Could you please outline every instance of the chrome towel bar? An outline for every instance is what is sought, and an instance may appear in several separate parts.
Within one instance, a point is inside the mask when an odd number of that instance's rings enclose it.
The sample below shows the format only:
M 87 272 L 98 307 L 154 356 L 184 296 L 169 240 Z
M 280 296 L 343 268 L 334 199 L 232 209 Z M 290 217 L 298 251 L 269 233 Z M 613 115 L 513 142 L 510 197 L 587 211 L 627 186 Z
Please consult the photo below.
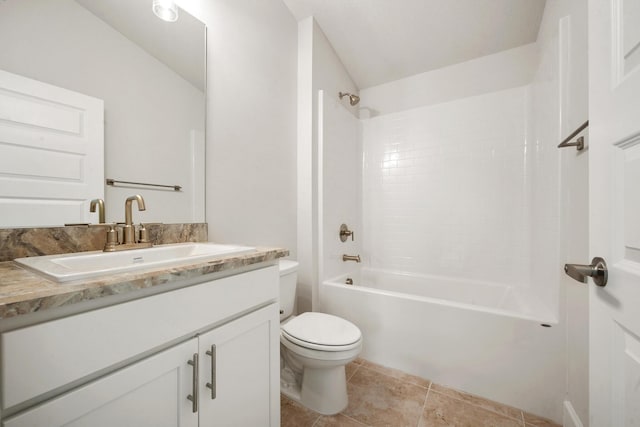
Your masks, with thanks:
M 579 127 L 566 138 L 557 146 L 558 148 L 573 147 L 575 146 L 578 151 L 584 150 L 584 137 L 581 137 L 576 140 L 577 141 L 569 142 L 572 139 L 586 128 L 589 126 L 589 122 L 588 120 Z

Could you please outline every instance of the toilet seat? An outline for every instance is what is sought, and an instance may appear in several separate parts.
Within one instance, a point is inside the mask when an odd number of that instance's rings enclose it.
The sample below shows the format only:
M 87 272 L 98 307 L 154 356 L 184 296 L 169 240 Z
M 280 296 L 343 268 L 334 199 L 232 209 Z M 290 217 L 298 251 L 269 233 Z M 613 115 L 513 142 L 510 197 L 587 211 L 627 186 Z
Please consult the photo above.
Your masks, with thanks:
M 315 350 L 330 352 L 339 352 L 351 350 L 361 346 L 361 340 L 362 336 L 360 330 L 350 322 L 339 317 L 323 313 L 313 312 L 306 312 L 290 320 L 281 327 L 281 331 L 282 337 L 292 343 L 304 348 Z

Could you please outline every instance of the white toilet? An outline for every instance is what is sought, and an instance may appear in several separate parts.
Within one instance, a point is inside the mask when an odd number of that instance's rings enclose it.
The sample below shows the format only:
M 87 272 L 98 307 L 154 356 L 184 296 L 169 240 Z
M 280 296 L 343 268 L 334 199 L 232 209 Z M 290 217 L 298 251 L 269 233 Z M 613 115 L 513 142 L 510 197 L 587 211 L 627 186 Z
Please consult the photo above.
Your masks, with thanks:
M 298 263 L 290 260 L 280 260 L 280 268 L 281 378 L 281 392 L 288 397 L 317 412 L 327 415 L 338 413 L 345 409 L 348 403 L 345 370 L 345 365 L 355 359 L 360 353 L 362 346 L 362 336 L 360 330 L 350 322 L 337 316 L 315 312 L 307 312 L 293 317 Z

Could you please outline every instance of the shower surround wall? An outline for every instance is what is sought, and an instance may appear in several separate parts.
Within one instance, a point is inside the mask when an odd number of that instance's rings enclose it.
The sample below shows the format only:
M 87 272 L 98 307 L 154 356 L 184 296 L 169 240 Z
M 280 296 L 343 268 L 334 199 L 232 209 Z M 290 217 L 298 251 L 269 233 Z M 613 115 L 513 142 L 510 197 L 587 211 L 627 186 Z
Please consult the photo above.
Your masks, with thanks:
M 547 5 L 537 43 L 443 68 L 360 91 L 361 141 L 365 158 L 362 186 L 362 234 L 363 274 L 353 274 L 355 287 L 344 285 L 345 274 L 320 283 L 318 309 L 350 319 L 361 328 L 365 337 L 363 354 L 367 359 L 519 407 L 573 427 L 588 426 L 588 348 L 585 330 L 587 287 L 567 278 L 562 271 L 563 262 L 586 259 L 586 151 L 557 151 L 558 141 L 586 119 L 586 5 L 578 0 L 560 0 Z M 479 307 L 466 301 L 479 289 L 494 288 L 478 281 L 512 287 L 535 312 L 529 318 Z M 323 138 L 323 182 L 343 175 L 327 153 L 341 156 L 342 137 Z M 400 284 L 368 277 L 369 267 L 415 273 L 401 276 Z M 426 279 L 424 293 L 398 294 L 407 291 L 403 283 L 416 277 Z M 325 225 L 342 215 L 333 204 L 330 209 L 320 210 Z M 459 300 L 447 301 L 439 295 L 455 293 L 456 283 L 467 286 Z M 321 201 L 329 205 L 347 195 L 332 194 Z M 329 241 L 338 237 L 334 230 L 325 229 L 323 237 Z M 352 192 L 351 186 L 336 186 L 332 191 Z M 539 324 L 548 319 L 552 328 L 542 328 Z M 437 292 L 428 294 L 429 284 L 437 287 Z
M 533 173 L 547 170 L 534 162 L 551 160 L 551 169 L 558 167 L 551 157 L 532 156 L 535 126 L 530 123 L 534 107 L 531 82 L 537 70 L 521 66 L 520 61 L 538 64 L 538 47 L 526 46 L 361 91 L 361 141 L 364 158 L 362 181 L 362 246 L 364 273 L 373 271 L 386 277 L 386 271 L 401 272 L 401 283 L 354 273 L 354 286 L 344 286 L 345 274 L 320 284 L 318 309 L 346 318 L 360 327 L 365 337 L 363 356 L 373 361 L 418 375 L 559 421 L 562 417 L 565 330 L 558 309 L 558 282 L 530 275 L 535 263 L 531 256 L 541 239 L 537 238 L 531 203 L 551 203 L 546 210 L 557 209 L 557 184 L 552 177 L 535 183 Z M 344 174 L 328 157 L 320 160 L 324 177 L 321 183 Z M 323 153 L 348 153 L 341 138 L 325 138 Z M 503 292 L 490 310 L 479 306 L 489 295 L 478 289 Z M 420 89 L 434 86 L 446 73 L 452 77 L 440 86 L 436 97 Z M 335 206 L 321 210 L 326 225 L 339 214 Z M 544 255 L 543 265 L 557 264 L 557 250 Z M 406 280 L 422 288 L 406 295 Z M 333 230 L 323 230 L 322 235 L 330 241 L 338 237 Z M 450 302 L 439 298 L 442 294 L 457 294 Z M 322 129 L 334 127 L 325 115 Z M 541 328 L 539 323 L 552 323 L 553 328 Z M 352 191 L 347 187 L 336 187 L 334 191 Z M 505 77 L 485 79 L 491 73 Z M 405 95 L 416 92 L 423 94 L 418 97 Z M 557 245 L 557 235 L 548 244 Z M 325 263 L 332 254 L 324 252 Z
M 525 128 L 526 122 L 527 87 L 520 87 L 371 118 L 362 122 L 363 147 L 365 160 L 363 186 L 364 252 L 372 268 L 519 286 L 526 285 L 529 277 L 528 165 Z
M 362 152 L 359 121 L 352 113 L 352 108 L 345 99 L 341 101 L 330 92 L 320 91 L 318 96 L 318 111 L 320 115 L 319 122 L 318 148 L 319 156 L 319 198 L 321 205 L 319 212 L 320 257 L 319 270 L 321 280 L 347 274 L 355 274 L 360 267 L 354 262 L 343 262 L 342 254 L 361 255 L 363 234 L 361 204 L 362 172 Z M 344 222 L 354 234 L 343 243 L 339 238 L 340 227 Z

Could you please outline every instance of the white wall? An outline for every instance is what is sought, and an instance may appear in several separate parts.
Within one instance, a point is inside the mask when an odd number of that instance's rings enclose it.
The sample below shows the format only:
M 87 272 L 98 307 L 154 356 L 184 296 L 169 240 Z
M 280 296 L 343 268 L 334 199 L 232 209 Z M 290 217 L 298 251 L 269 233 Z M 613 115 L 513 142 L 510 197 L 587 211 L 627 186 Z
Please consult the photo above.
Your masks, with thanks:
M 318 218 L 321 207 L 318 194 L 318 127 L 318 91 L 323 90 L 332 96 L 337 96 L 338 91 L 356 93 L 358 89 L 346 70 L 324 34 L 313 18 L 309 17 L 298 22 L 298 156 L 297 160 L 298 170 L 298 258 L 300 265 L 298 276 L 298 311 L 309 311 L 318 301 L 319 251 L 320 243 Z
M 296 258 L 296 87 L 297 31 L 296 22 L 281 0 L 181 0 L 179 5 L 207 24 L 208 73 L 207 78 L 207 115 L 206 210 L 210 241 L 241 243 L 256 245 L 286 247 Z
M 532 147 L 538 157 L 549 160 L 536 163 L 547 168 L 536 171 L 538 188 L 534 188 L 532 204 L 534 208 L 535 228 L 538 232 L 533 238 L 537 248 L 534 256 L 553 251 L 558 251 L 558 259 L 537 269 L 532 264 L 532 277 L 542 280 L 559 282 L 561 316 L 563 326 L 566 330 L 566 348 L 561 352 L 566 358 L 566 388 L 564 426 L 588 426 L 589 419 L 588 338 L 588 286 L 571 279 L 561 272 L 565 262 L 588 263 L 588 149 L 578 153 L 574 148 L 560 150 L 555 146 L 588 118 L 587 27 L 587 4 L 580 0 L 561 0 L 547 3 L 538 38 L 541 56 L 532 87 L 535 136 Z M 549 235 L 557 234 L 559 247 L 547 247 Z M 550 188 L 556 188 L 550 204 L 548 195 Z M 544 271 L 557 273 L 545 275 Z M 537 202 L 547 200 L 545 205 Z M 550 205 L 555 213 L 549 211 Z
M 372 267 L 397 271 L 489 282 L 521 287 L 528 284 L 529 241 L 526 154 L 525 136 L 526 86 L 381 116 L 363 121 L 363 140 L 365 164 L 363 197 L 365 252 Z
M 493 92 L 505 89 L 518 87 L 529 84 L 532 80 L 538 59 L 538 47 L 534 43 L 439 69 L 419 74 L 403 79 L 367 88 L 361 90 L 361 112 L 363 117 L 372 117 L 415 108 Z
M 156 59 L 72 0 L 49 1 L 43 0 L 18 1 L 10 0 L 0 4 L 0 68 L 8 71 L 105 100 L 105 177 L 130 181 L 184 185 L 184 192 L 152 191 L 137 188 L 117 189 L 106 187 L 106 209 L 108 221 L 124 221 L 124 198 L 135 193 L 143 194 L 147 203 L 147 211 L 134 213 L 134 221 L 159 222 L 178 222 L 203 221 L 202 213 L 193 213 L 194 197 L 191 173 L 190 139 L 192 130 L 204 132 L 204 94 Z
M 321 91 L 319 98 L 319 136 L 318 140 L 320 157 L 319 180 L 320 184 L 319 197 L 321 204 L 319 217 L 321 253 L 319 281 L 349 273 L 353 273 L 359 269 L 358 264 L 352 261 L 345 262 L 342 258 L 343 254 L 352 255 L 362 255 L 363 232 L 361 211 L 362 161 L 362 151 L 360 133 L 360 123 L 353 113 L 353 107 L 340 100 L 335 94 Z M 343 243 L 339 236 L 340 224 L 346 224 L 354 234 Z

